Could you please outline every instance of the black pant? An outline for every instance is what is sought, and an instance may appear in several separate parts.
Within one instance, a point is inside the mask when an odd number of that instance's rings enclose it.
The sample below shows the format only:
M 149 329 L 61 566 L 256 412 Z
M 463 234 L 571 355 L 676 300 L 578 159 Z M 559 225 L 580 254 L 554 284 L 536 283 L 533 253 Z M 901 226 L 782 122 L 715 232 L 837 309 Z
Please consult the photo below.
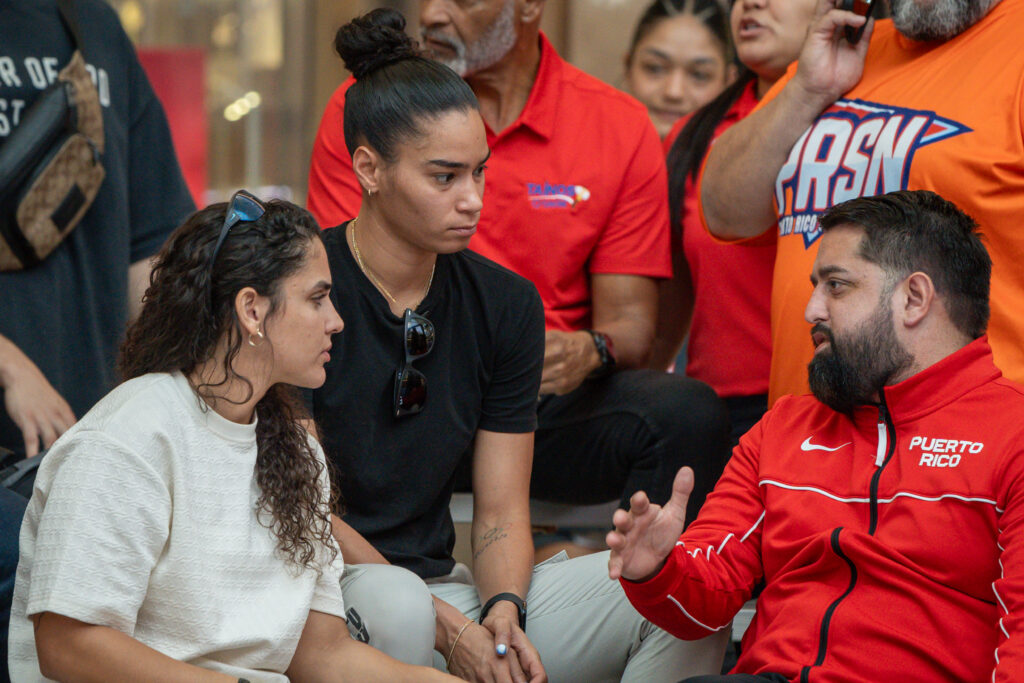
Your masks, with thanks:
M 767 394 L 745 396 L 726 397 L 724 401 L 728 411 L 731 425 L 730 438 L 733 448 L 737 445 L 741 436 L 751 429 L 763 416 L 767 410 Z
M 722 472 L 729 454 L 729 419 L 723 403 L 706 384 L 678 375 L 649 370 L 624 370 L 601 379 L 588 381 L 566 396 L 544 396 L 538 406 L 539 427 L 537 431 L 530 497 L 556 502 L 592 504 L 619 498 L 626 509 L 630 495 L 643 489 L 654 503 L 667 502 L 676 472 L 685 464 L 693 468 L 696 482 L 687 511 L 687 522 L 692 520 Z
M 688 678 L 680 683 L 788 683 L 788 678 L 782 674 L 770 673 L 764 673 L 762 674 L 736 674 L 714 675 L 704 675 Z

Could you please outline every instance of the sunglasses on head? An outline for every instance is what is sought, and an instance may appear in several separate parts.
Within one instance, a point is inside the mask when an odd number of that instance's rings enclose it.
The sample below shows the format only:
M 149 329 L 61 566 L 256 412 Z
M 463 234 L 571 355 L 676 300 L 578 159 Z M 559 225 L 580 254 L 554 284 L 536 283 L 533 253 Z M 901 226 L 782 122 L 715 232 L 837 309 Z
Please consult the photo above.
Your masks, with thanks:
M 404 315 L 404 360 L 396 371 L 394 386 L 394 414 L 396 418 L 416 414 L 422 410 L 426 400 L 426 377 L 418 370 L 412 366 L 413 362 L 429 354 L 434 345 L 435 331 L 433 324 L 425 317 L 407 308 Z
M 261 201 L 245 190 L 239 190 L 231 198 L 226 215 L 210 260 L 210 269 L 212 274 L 215 261 L 221 247 L 231 229 L 240 222 L 252 222 L 257 220 L 265 214 L 265 207 Z

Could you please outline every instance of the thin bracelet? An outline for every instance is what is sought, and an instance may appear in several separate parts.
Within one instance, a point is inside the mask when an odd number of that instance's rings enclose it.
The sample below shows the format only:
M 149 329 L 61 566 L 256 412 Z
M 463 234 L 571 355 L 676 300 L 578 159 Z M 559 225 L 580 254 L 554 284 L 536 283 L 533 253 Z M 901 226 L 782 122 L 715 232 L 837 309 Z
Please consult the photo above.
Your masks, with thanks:
M 450 664 L 457 644 L 463 633 L 470 624 L 474 623 L 474 619 L 468 619 L 459 630 L 457 635 L 453 642 L 450 652 L 446 660 L 446 669 L 449 669 L 450 674 Z

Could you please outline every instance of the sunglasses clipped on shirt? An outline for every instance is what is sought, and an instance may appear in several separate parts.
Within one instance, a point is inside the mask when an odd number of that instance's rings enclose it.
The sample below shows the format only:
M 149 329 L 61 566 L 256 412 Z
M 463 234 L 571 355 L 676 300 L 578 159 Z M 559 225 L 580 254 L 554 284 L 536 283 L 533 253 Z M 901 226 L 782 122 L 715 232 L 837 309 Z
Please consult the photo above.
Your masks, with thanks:
M 404 360 L 396 371 L 394 385 L 393 415 L 397 418 L 417 414 L 423 409 L 426 398 L 426 377 L 411 364 L 430 353 L 433 347 L 435 338 L 435 328 L 429 319 L 407 308 L 404 315 Z

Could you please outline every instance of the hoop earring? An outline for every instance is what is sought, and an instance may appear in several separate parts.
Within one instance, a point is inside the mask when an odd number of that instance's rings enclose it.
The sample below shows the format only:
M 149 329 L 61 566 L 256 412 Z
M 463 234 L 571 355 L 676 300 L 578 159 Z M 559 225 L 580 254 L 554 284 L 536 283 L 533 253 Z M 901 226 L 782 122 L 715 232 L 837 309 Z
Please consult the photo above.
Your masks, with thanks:
M 248 344 L 253 347 L 257 347 L 259 345 L 253 341 L 253 336 L 251 333 L 248 337 Z M 262 331 L 258 329 L 256 334 L 261 341 L 264 339 L 264 335 Z

